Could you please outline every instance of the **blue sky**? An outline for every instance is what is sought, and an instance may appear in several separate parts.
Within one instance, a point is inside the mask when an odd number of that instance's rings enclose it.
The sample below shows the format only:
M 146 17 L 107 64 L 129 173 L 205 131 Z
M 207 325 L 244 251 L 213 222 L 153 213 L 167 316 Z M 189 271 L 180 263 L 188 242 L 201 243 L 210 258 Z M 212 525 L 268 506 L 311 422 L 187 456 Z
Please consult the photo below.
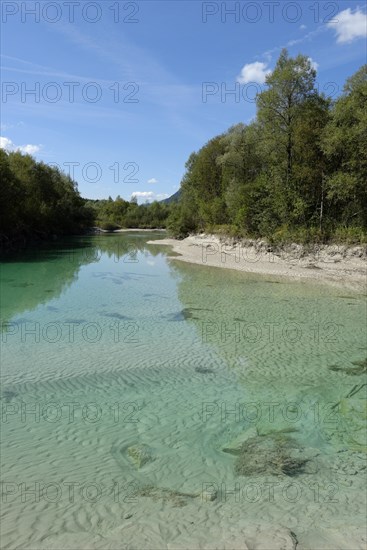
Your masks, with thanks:
M 211 138 L 239 122 L 249 122 L 255 115 L 254 92 L 264 88 L 265 74 L 273 68 L 282 47 L 288 47 L 291 56 L 301 52 L 310 57 L 317 66 L 319 88 L 335 98 L 340 93 L 345 79 L 366 62 L 366 6 L 364 2 L 307 2 L 270 1 L 245 2 L 157 1 L 151 0 L 132 2 L 105 0 L 101 2 L 76 1 L 6 2 L 2 2 L 2 146 L 9 150 L 18 148 L 47 163 L 56 163 L 66 171 L 72 171 L 82 195 L 93 199 L 119 195 L 128 200 L 136 192 L 140 202 L 171 195 L 178 189 L 187 157 Z M 225 94 L 234 89 L 236 94 Z

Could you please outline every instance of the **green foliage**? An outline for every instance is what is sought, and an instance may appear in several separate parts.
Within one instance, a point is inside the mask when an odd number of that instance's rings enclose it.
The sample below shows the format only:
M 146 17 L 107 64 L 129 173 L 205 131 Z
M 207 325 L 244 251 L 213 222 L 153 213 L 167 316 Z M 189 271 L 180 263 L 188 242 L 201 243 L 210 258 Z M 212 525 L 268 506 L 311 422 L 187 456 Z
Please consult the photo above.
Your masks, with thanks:
M 175 236 L 181 238 L 199 231 L 226 232 L 232 236 L 265 237 L 275 243 L 298 242 L 320 242 L 337 239 L 347 243 L 366 243 L 367 229 L 367 64 L 346 81 L 343 94 L 333 104 L 316 89 L 316 74 L 308 57 L 303 55 L 292 58 L 283 50 L 273 72 L 266 79 L 267 88 L 257 96 L 257 118 L 248 125 L 241 123 L 209 141 L 198 151 L 190 154 L 179 193 L 175 200 L 138 205 L 135 196 L 128 202 L 121 198 L 102 200 L 85 200 L 80 197 L 75 182 L 61 172 L 18 152 L 8 153 L 0 149 L 0 244 L 15 237 L 26 239 L 30 236 L 46 237 L 52 235 L 75 233 L 93 225 L 110 230 L 121 228 L 167 228 Z
M 67 176 L 56 168 L 52 168 L 41 162 L 37 162 L 30 156 L 15 152 L 8 153 L 0 148 L 0 172 L 1 180 L 0 203 L 0 246 L 5 246 L 14 241 L 26 241 L 32 238 L 46 238 L 52 235 L 64 235 L 77 233 L 82 231 L 93 224 L 93 213 L 85 204 L 85 200 L 80 197 L 76 184 Z
M 139 206 L 135 198 L 130 202 L 124 200 L 119 196 L 114 200 L 110 197 L 106 200 L 87 200 L 80 197 L 76 183 L 57 169 L 36 161 L 30 156 L 16 152 L 8 153 L 0 148 L 0 175 L 2 184 L 0 190 L 0 246 L 10 245 L 14 242 L 25 242 L 36 239 L 45 239 L 54 235 L 59 236 L 80 233 L 96 225 L 106 230 L 111 231 L 121 228 L 165 228 L 171 205 L 157 202 Z
M 114 231 L 120 229 L 120 226 L 112 222 L 106 221 L 101 221 L 100 223 L 99 221 L 98 227 L 100 227 L 100 229 L 108 231 Z
M 151 204 L 138 205 L 135 199 L 130 202 L 124 200 L 118 196 L 115 201 L 111 197 L 107 200 L 102 200 L 88 201 L 88 205 L 94 210 L 97 226 L 103 229 L 111 231 L 121 228 L 150 228 L 152 229 L 165 228 L 167 219 L 170 209 L 170 205 L 157 202 L 156 201 Z
M 344 226 L 335 228 L 334 239 L 338 242 L 348 244 L 367 244 L 367 229 L 363 229 L 359 227 L 342 227 Z
M 257 96 L 257 119 L 248 125 L 239 124 L 232 127 L 225 133 L 212 139 L 197 152 L 191 154 L 186 164 L 186 171 L 181 184 L 181 197 L 179 205 L 171 211 L 167 225 L 171 233 L 180 238 L 197 231 L 228 228 L 228 234 L 252 237 L 265 237 L 274 242 L 320 242 L 337 238 L 347 242 L 364 242 L 367 229 L 367 66 L 363 67 L 347 81 L 343 95 L 333 103 L 316 90 L 316 74 L 308 57 L 301 55 L 291 59 L 285 49 L 281 54 L 274 70 L 266 79 L 267 89 Z
M 367 101 L 367 65 L 363 65 L 357 73 L 347 80 L 343 95 L 336 101 L 323 137 L 323 148 L 329 163 L 329 170 L 326 181 L 326 194 L 336 222 L 346 226 L 362 227 L 366 228 L 367 224 L 367 111 L 366 107 Z
M 182 201 L 181 203 L 172 205 L 170 213 L 167 222 L 167 228 L 171 234 L 180 239 L 187 237 L 191 233 L 197 231 L 199 227 L 198 220 L 197 216 L 194 211 L 190 209 L 188 204 Z

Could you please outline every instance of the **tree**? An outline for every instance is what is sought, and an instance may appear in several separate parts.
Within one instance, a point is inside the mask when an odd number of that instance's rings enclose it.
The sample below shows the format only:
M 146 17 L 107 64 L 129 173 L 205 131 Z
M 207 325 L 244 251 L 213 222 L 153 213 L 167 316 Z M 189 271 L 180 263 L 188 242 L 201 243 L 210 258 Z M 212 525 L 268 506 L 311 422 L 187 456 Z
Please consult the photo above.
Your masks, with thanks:
M 317 93 L 315 86 L 316 71 L 312 68 L 310 58 L 299 54 L 296 58 L 290 58 L 287 50 L 283 50 L 273 72 L 267 76 L 266 81 L 268 89 L 257 95 L 258 118 L 261 128 L 265 151 L 270 161 L 271 166 L 270 175 L 280 183 L 282 189 L 278 189 L 274 197 L 277 206 L 282 212 L 282 218 L 287 219 L 292 212 L 295 201 L 294 193 L 298 191 L 295 187 L 297 180 L 294 176 L 294 164 L 296 160 L 295 155 L 297 148 L 296 138 L 297 128 L 301 122 L 304 115 L 306 103 L 314 100 Z
M 329 162 L 329 170 L 326 185 L 326 191 L 333 218 L 344 225 L 359 225 L 363 227 L 367 227 L 367 108 L 367 65 L 364 65 L 351 77 L 346 82 L 343 95 L 336 101 L 331 113 L 330 121 L 325 128 L 323 135 L 323 149 Z
M 260 172 L 264 163 L 259 146 L 260 138 L 258 123 L 253 123 L 247 126 L 241 123 L 230 128 L 228 132 L 222 139 L 225 151 L 217 160 L 222 169 L 222 183 L 226 205 L 229 217 L 238 228 L 246 229 L 247 224 L 245 214 L 248 210 L 248 201 L 250 197 L 249 189 Z
M 170 214 L 169 227 L 180 236 L 222 224 L 231 224 L 236 232 L 249 235 L 282 238 L 323 239 L 330 237 L 340 225 L 367 228 L 367 155 L 366 66 L 347 81 L 343 96 L 332 106 L 331 101 L 317 91 L 315 84 L 316 73 L 309 58 L 303 55 L 292 58 L 283 50 L 272 73 L 266 79 L 267 89 L 257 96 L 257 119 L 249 125 L 237 124 L 223 134 L 212 139 L 197 152 L 191 154 L 186 164 L 186 171 L 181 184 L 181 202 Z
M 21 196 L 21 184 L 11 169 L 9 158 L 9 154 L 4 149 L 0 149 L 0 177 L 1 181 L 0 192 L 0 232 L 3 239 L 12 230 L 18 230 L 20 225 L 19 207 Z
M 61 172 L 56 168 L 52 168 L 41 162 L 37 162 L 29 155 L 24 155 L 19 152 L 6 152 L 0 149 L 0 173 L 2 181 L 1 196 L 1 232 L 0 245 L 13 240 L 24 241 L 36 237 L 46 238 L 55 234 L 59 235 L 72 234 L 83 230 L 93 224 L 93 213 L 90 209 L 85 207 L 85 201 L 80 197 L 76 183 L 72 181 L 70 177 Z

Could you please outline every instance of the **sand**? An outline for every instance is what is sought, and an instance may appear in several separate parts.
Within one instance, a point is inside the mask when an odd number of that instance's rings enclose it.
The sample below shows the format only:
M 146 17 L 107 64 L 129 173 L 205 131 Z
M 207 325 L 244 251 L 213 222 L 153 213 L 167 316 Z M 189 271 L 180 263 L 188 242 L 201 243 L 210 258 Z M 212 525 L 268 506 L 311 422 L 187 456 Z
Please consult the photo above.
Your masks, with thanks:
M 366 548 L 365 509 L 366 454 L 361 448 L 366 438 L 353 418 L 362 419 L 363 392 L 342 403 L 346 413 L 337 424 L 328 424 L 331 408 L 320 408 L 321 425 L 314 406 L 334 403 L 364 379 L 328 369 L 330 351 L 345 365 L 340 349 L 351 359 L 366 357 L 361 339 L 356 321 L 362 317 L 363 295 L 347 301 L 331 288 L 323 296 L 315 284 L 310 295 L 296 285 L 264 284 L 233 285 L 231 280 L 242 279 L 237 273 L 203 269 L 175 263 L 172 277 L 163 258 L 143 254 L 133 267 L 105 254 L 92 271 L 86 265 L 68 290 L 59 291 L 50 311 L 46 298 L 36 309 L 32 301 L 18 319 L 45 324 L 68 319 L 77 324 L 75 342 L 64 338 L 59 342 L 13 339 L 2 349 L 3 404 L 10 413 L 2 421 L 3 496 L 2 548 L 72 550 L 174 550 L 361 550 Z M 221 451 L 254 436 L 254 422 L 220 421 L 217 413 L 203 421 L 203 403 L 227 405 L 259 402 L 264 415 L 256 425 L 262 435 L 268 426 L 266 403 L 280 403 L 276 410 L 284 411 L 284 404 L 295 403 L 304 413 L 297 424 L 300 439 L 304 433 L 311 470 L 297 476 L 271 475 L 237 476 L 234 470 L 237 456 Z M 342 253 L 329 248 L 320 252 L 319 269 L 310 267 L 311 257 L 296 258 L 299 249 L 290 250 L 288 259 L 273 258 L 258 242 L 258 261 L 235 261 L 243 252 L 208 235 L 181 241 L 163 240 L 173 247 L 172 257 L 183 261 L 270 275 L 288 277 L 290 282 L 310 279 L 363 288 L 365 261 L 362 250 L 351 249 Z M 221 336 L 203 346 L 202 325 L 214 321 L 230 322 L 237 315 L 248 321 L 288 323 L 291 310 L 304 330 L 297 343 L 276 335 L 273 343 L 263 338 L 251 345 L 242 338 L 235 348 L 231 339 L 223 342 Z M 115 340 L 109 326 L 116 312 L 141 322 L 138 341 Z M 310 340 L 307 326 L 340 319 L 345 323 L 336 342 Z M 78 326 L 91 321 L 100 323 L 103 335 L 97 345 L 82 338 Z M 83 405 L 97 403 L 102 413 L 100 421 L 85 421 Z M 62 418 L 54 422 L 54 409 L 43 411 L 48 402 L 62 406 Z M 280 412 L 269 428 L 290 427 Z M 39 422 L 31 411 L 22 421 L 21 403 L 28 404 L 28 411 L 41 410 Z M 95 499 L 82 489 L 93 484 L 101 491 Z M 70 421 L 68 404 L 76 403 L 75 420 Z M 69 485 L 75 483 L 75 498 L 70 498 Z M 50 491 L 36 491 L 36 483 Z M 254 256 L 255 246 L 244 249 Z M 126 279 L 126 272 L 134 271 L 134 277 Z M 130 412 L 139 422 L 131 422 Z M 240 302 L 242 292 L 247 300 Z
M 367 246 L 348 247 L 343 245 L 328 245 L 308 249 L 304 246 L 293 244 L 281 250 L 276 250 L 268 245 L 263 241 L 247 241 L 241 243 L 229 238 L 221 238 L 215 235 L 202 234 L 187 237 L 184 241 L 168 238 L 148 242 L 148 244 L 166 245 L 172 247 L 175 260 L 214 267 L 218 267 L 252 273 L 274 276 L 286 277 L 292 280 L 313 280 L 323 283 L 332 284 L 347 289 L 365 293 L 367 289 Z

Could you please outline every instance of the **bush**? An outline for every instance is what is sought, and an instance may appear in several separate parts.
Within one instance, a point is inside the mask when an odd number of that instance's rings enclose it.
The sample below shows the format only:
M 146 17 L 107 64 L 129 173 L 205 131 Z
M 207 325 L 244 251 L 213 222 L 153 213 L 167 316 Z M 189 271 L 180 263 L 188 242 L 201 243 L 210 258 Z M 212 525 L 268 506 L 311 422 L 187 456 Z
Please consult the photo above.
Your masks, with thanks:
M 367 244 L 367 232 L 363 228 L 357 227 L 340 227 L 335 230 L 334 237 L 337 242 L 348 244 Z
M 167 220 L 167 228 L 170 234 L 174 237 L 180 239 L 186 238 L 190 233 L 196 232 L 200 229 L 194 215 L 192 210 L 189 207 L 179 204 L 177 205 L 172 205 L 172 208 Z
M 106 221 L 101 221 L 98 226 L 102 229 L 108 231 L 114 231 L 121 228 L 120 226 L 112 222 Z

